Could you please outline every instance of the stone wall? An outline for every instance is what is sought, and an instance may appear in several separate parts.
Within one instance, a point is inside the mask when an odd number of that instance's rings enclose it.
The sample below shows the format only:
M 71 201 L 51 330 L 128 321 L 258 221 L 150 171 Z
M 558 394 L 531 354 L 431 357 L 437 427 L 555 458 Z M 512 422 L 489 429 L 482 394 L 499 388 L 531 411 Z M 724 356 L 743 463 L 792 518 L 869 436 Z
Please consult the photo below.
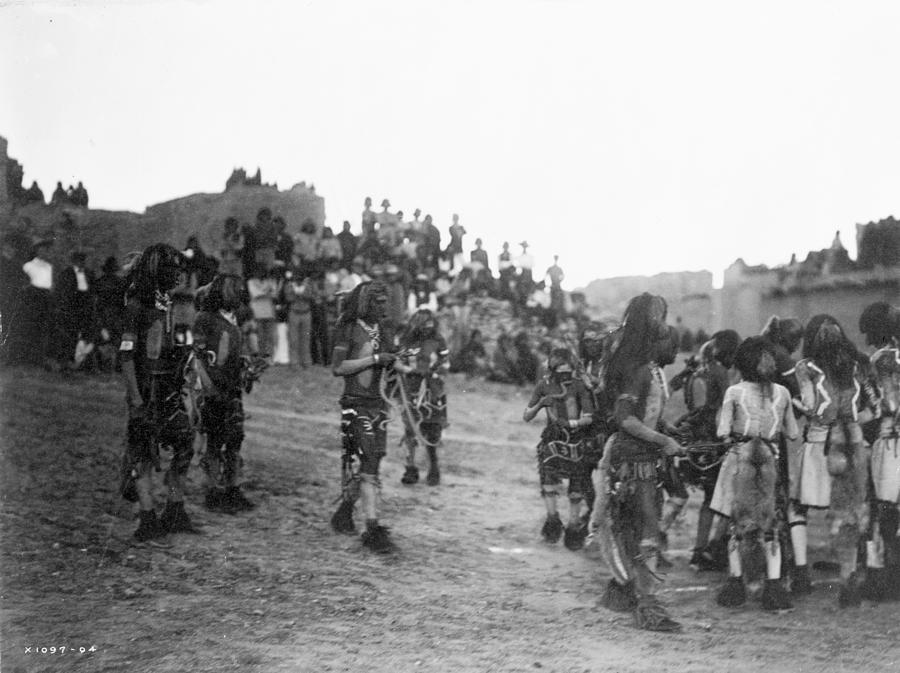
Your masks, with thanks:
M 56 242 L 52 255 L 54 261 L 67 263 L 69 253 L 76 248 L 86 252 L 89 266 L 99 267 L 107 256 L 114 255 L 121 259 L 129 252 L 142 249 L 155 242 L 166 242 L 182 249 L 190 235 L 197 235 L 206 252 L 220 256 L 222 227 L 226 218 L 235 217 L 242 222 L 253 223 L 259 209 L 266 206 L 286 220 L 289 234 L 297 233 L 304 219 L 312 219 L 320 229 L 325 221 L 324 199 L 316 194 L 314 189 L 301 183 L 284 192 L 271 185 L 232 184 L 226 191 L 216 194 L 195 194 L 148 207 L 143 214 L 126 211 L 107 211 L 68 205 L 53 206 L 35 203 L 17 207 L 7 190 L 7 176 L 11 166 L 18 166 L 18 162 L 7 157 L 7 139 L 0 137 L 0 236 L 12 231 L 20 231 L 27 240 L 52 239 Z

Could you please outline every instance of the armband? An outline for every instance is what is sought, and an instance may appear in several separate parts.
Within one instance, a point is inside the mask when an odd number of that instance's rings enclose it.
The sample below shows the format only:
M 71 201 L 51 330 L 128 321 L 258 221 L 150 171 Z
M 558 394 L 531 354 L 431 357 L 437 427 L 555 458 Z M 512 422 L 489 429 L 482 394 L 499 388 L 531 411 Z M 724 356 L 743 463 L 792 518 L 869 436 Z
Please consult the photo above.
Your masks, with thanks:
M 129 352 L 134 350 L 134 340 L 123 339 L 120 345 L 119 350 L 123 352 Z

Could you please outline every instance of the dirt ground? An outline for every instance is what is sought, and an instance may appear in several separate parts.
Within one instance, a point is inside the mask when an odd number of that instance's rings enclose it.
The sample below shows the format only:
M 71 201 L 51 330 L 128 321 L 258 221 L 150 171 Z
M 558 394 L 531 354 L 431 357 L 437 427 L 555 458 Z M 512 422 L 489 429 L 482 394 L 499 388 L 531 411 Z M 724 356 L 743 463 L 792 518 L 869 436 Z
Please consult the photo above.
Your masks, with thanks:
M 765 614 L 755 599 L 739 610 L 726 610 L 713 603 L 721 575 L 695 573 L 686 566 L 698 495 L 672 535 L 675 566 L 666 578 L 661 597 L 685 628 L 680 636 L 635 631 L 630 616 L 605 611 L 597 602 L 609 575 L 595 550 L 572 552 L 540 541 L 542 517 L 533 452 L 541 422 L 523 423 L 520 417 L 530 390 L 453 378 L 450 383 L 451 426 L 444 437 L 442 485 L 401 486 L 402 456 L 399 421 L 392 424 L 383 476 L 383 520 L 391 527 L 400 552 L 387 557 L 368 554 L 357 538 L 332 534 L 327 522 L 339 492 L 338 381 L 325 370 L 271 369 L 247 401 L 246 492 L 259 506 L 250 513 L 232 516 L 204 511 L 199 471 L 192 469 L 187 509 L 205 532 L 199 536 L 173 536 L 170 548 L 135 547 L 130 541 L 137 513 L 115 493 L 124 430 L 123 397 L 118 379 L 14 370 L 1 373 L 2 592 L 0 606 L 2 673 L 45 671 L 273 672 L 322 671 L 683 671 L 900 671 L 900 604 L 869 604 L 839 612 L 833 578 L 815 575 L 815 593 L 784 614 Z M 821 521 L 811 531 L 821 541 Z M 826 553 L 817 547 L 812 561 Z

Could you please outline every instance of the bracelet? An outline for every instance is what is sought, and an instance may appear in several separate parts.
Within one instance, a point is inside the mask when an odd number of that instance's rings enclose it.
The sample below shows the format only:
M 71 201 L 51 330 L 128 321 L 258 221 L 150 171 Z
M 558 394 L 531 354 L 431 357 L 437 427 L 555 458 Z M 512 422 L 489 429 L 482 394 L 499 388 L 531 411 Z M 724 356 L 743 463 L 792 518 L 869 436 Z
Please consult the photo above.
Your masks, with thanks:
M 374 355 L 373 353 L 373 361 L 376 366 L 379 362 L 379 356 L 376 352 Z

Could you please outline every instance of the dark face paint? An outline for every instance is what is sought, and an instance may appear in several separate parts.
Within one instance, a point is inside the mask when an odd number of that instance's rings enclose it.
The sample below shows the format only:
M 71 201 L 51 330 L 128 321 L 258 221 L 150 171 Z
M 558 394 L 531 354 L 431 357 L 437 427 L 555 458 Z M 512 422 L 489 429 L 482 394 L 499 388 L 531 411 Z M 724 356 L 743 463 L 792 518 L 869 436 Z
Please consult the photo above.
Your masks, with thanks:
M 236 280 L 229 279 L 225 281 L 222 287 L 222 302 L 224 310 L 230 312 L 234 311 L 240 307 L 241 303 L 241 288 Z
M 776 368 L 775 360 L 771 353 L 764 351 L 760 357 L 760 359 L 757 365 L 757 371 L 763 379 L 770 380 L 774 377 Z
M 158 276 L 159 289 L 163 292 L 167 292 L 178 286 L 181 282 L 182 278 L 182 267 L 173 260 L 167 260 L 159 265 Z
M 365 320 L 370 323 L 380 322 L 387 317 L 387 297 L 380 293 L 369 296 L 370 298 L 365 316 Z

